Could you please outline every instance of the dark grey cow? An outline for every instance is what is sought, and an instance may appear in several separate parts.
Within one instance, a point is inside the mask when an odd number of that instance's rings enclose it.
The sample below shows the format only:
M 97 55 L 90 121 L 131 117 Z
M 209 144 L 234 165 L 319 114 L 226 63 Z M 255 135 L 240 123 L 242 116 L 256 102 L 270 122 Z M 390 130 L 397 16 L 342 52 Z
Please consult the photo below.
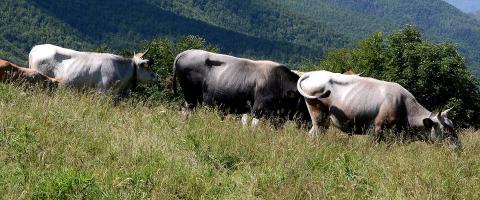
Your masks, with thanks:
M 287 119 L 292 119 L 296 116 L 308 116 L 308 111 L 303 98 L 297 90 L 296 86 L 299 76 L 285 66 L 281 64 L 270 61 L 256 61 L 225 55 L 213 53 L 201 50 L 188 50 L 179 54 L 175 60 L 173 68 L 174 75 L 173 82 L 173 92 L 176 93 L 176 81 L 178 80 L 184 93 L 187 111 L 191 111 L 199 103 L 204 103 L 210 106 L 215 106 L 227 114 L 243 114 L 252 112 L 254 116 L 253 126 L 256 126 L 259 118 L 267 118 L 275 121 L 274 125 L 280 125 Z

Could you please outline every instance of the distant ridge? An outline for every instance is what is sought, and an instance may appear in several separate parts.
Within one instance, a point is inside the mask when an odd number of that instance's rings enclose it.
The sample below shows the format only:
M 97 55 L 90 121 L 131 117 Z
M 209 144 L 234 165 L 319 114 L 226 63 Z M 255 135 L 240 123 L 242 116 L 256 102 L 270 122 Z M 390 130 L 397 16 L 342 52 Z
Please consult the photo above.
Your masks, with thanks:
M 472 13 L 476 12 L 480 10 L 480 1 L 476 0 L 444 0 L 449 3 L 466 13 Z
M 480 48 L 480 22 L 441 0 L 412 0 L 408 1 L 384 0 L 268 0 L 261 1 L 251 0 L 238 1 L 216 0 L 201 0 L 197 1 L 185 0 L 120 0 L 4 0 L 0 6 L 0 56 L 10 58 L 14 61 L 25 64 L 29 50 L 34 45 L 40 43 L 51 43 L 81 50 L 91 50 L 101 45 L 105 45 L 116 50 L 137 48 L 155 37 L 177 38 L 181 35 L 193 34 L 202 36 L 209 42 L 219 46 L 222 52 L 255 58 L 269 59 L 292 64 L 319 61 L 328 50 L 335 48 L 347 48 L 355 46 L 357 42 L 375 32 L 393 32 L 409 24 L 417 26 L 429 42 L 452 42 L 458 45 L 470 68 L 479 74 Z

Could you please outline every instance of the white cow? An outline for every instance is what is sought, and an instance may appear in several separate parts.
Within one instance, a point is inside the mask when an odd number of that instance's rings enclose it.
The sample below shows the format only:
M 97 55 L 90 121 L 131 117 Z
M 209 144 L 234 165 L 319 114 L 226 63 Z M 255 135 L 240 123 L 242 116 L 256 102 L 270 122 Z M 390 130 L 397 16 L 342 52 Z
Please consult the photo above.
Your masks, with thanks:
M 101 92 L 111 93 L 117 95 L 122 93 L 133 87 L 138 83 L 147 83 L 157 81 L 157 75 L 146 68 L 150 65 L 150 61 L 142 58 L 145 53 L 136 54 L 133 58 L 126 58 L 111 54 L 87 52 L 81 52 L 60 47 L 48 44 L 34 46 L 29 55 L 29 64 L 30 68 L 34 69 L 47 76 L 57 78 L 62 80 L 62 85 L 83 89 L 93 88 Z
M 298 90 L 306 99 L 313 125 L 310 134 L 317 134 L 328 122 L 328 116 L 334 125 L 345 132 L 359 134 L 364 133 L 366 129 L 373 125 L 376 138 L 382 138 L 382 130 L 386 128 L 396 128 L 395 131 L 405 131 L 420 136 L 426 136 L 427 139 L 442 139 L 449 138 L 454 145 L 458 146 L 461 144 L 455 131 L 452 122 L 447 116 L 450 109 L 436 114 L 432 113 L 419 104 L 413 95 L 399 84 L 353 75 L 347 75 L 323 71 L 318 71 L 314 72 L 306 73 L 299 79 L 297 86 Z

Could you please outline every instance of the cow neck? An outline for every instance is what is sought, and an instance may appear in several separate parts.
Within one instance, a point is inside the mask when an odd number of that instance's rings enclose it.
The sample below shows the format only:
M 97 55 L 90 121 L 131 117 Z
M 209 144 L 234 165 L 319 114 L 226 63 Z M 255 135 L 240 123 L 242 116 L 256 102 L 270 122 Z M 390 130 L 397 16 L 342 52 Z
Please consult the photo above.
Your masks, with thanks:
M 133 66 L 133 75 L 131 79 L 130 78 L 131 87 L 132 85 L 132 90 L 133 90 L 137 87 L 138 81 L 137 77 L 138 71 L 137 73 L 138 68 L 137 70 L 138 67 L 136 63 L 134 63 Z

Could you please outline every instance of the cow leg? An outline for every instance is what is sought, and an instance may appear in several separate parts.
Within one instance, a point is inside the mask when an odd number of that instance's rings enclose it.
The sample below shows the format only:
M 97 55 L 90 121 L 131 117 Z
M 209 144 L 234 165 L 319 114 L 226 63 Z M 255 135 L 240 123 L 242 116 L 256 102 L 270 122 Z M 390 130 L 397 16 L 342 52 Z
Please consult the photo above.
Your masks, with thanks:
M 252 120 L 252 126 L 253 128 L 257 127 L 260 122 L 260 119 L 268 119 L 269 122 L 273 125 L 275 129 L 279 129 L 284 122 L 284 120 L 280 118 L 278 117 L 280 116 L 275 116 L 273 112 L 270 108 L 265 108 L 265 107 L 260 110 L 255 110 L 254 108 L 254 117 Z
M 182 114 L 183 120 L 187 120 L 188 118 L 191 114 L 193 110 L 196 106 L 195 104 L 190 104 L 192 103 L 185 102 L 184 107 L 182 109 Z
M 184 92 L 185 102 L 182 108 L 182 115 L 184 120 L 185 120 L 192 114 L 190 113 L 194 111 L 192 110 L 199 104 L 197 103 L 201 103 L 201 100 L 202 96 L 197 95 L 198 91 L 187 91 L 185 90 Z
M 252 111 L 253 117 L 251 125 L 254 129 L 255 128 L 257 127 L 259 123 L 261 118 L 265 116 L 266 116 L 265 107 L 265 105 L 261 103 L 258 103 L 261 101 L 257 101 L 253 104 Z
M 312 123 L 312 127 L 309 132 L 309 135 L 312 136 L 317 136 L 319 132 L 319 119 L 318 121 L 319 115 L 319 109 L 312 105 L 307 102 L 307 106 L 311 119 Z
M 285 120 L 276 115 L 275 110 L 271 105 L 274 104 L 267 100 L 262 100 L 264 101 L 256 101 L 253 106 L 252 111 L 254 117 L 252 121 L 252 127 L 256 127 L 259 123 L 261 118 L 265 119 L 269 119 L 269 121 L 274 127 L 278 129 L 284 122 Z
M 385 140 L 384 135 L 384 130 L 388 128 L 389 129 L 390 129 L 395 125 L 399 123 L 399 118 L 398 113 L 400 113 L 396 106 L 389 102 L 395 102 L 395 99 L 391 99 L 384 102 L 380 107 L 377 115 L 374 120 L 374 137 L 376 141 L 378 141 Z
M 374 129 L 373 137 L 374 141 L 379 142 L 380 142 L 384 139 L 383 136 L 383 123 L 379 123 L 378 125 L 376 122 Z
M 244 128 L 245 127 L 249 124 L 248 123 L 249 118 L 248 114 L 243 114 L 241 120 L 241 122 Z
M 259 119 L 255 118 L 252 119 L 252 125 L 251 123 L 252 128 L 256 128 L 258 125 L 260 121 Z
M 327 119 L 328 114 L 322 112 L 318 107 L 307 102 L 307 106 L 311 119 L 312 123 L 312 127 L 309 132 L 309 135 L 312 137 L 318 136 L 319 133 L 325 132 L 325 131 L 328 127 L 328 117 Z

